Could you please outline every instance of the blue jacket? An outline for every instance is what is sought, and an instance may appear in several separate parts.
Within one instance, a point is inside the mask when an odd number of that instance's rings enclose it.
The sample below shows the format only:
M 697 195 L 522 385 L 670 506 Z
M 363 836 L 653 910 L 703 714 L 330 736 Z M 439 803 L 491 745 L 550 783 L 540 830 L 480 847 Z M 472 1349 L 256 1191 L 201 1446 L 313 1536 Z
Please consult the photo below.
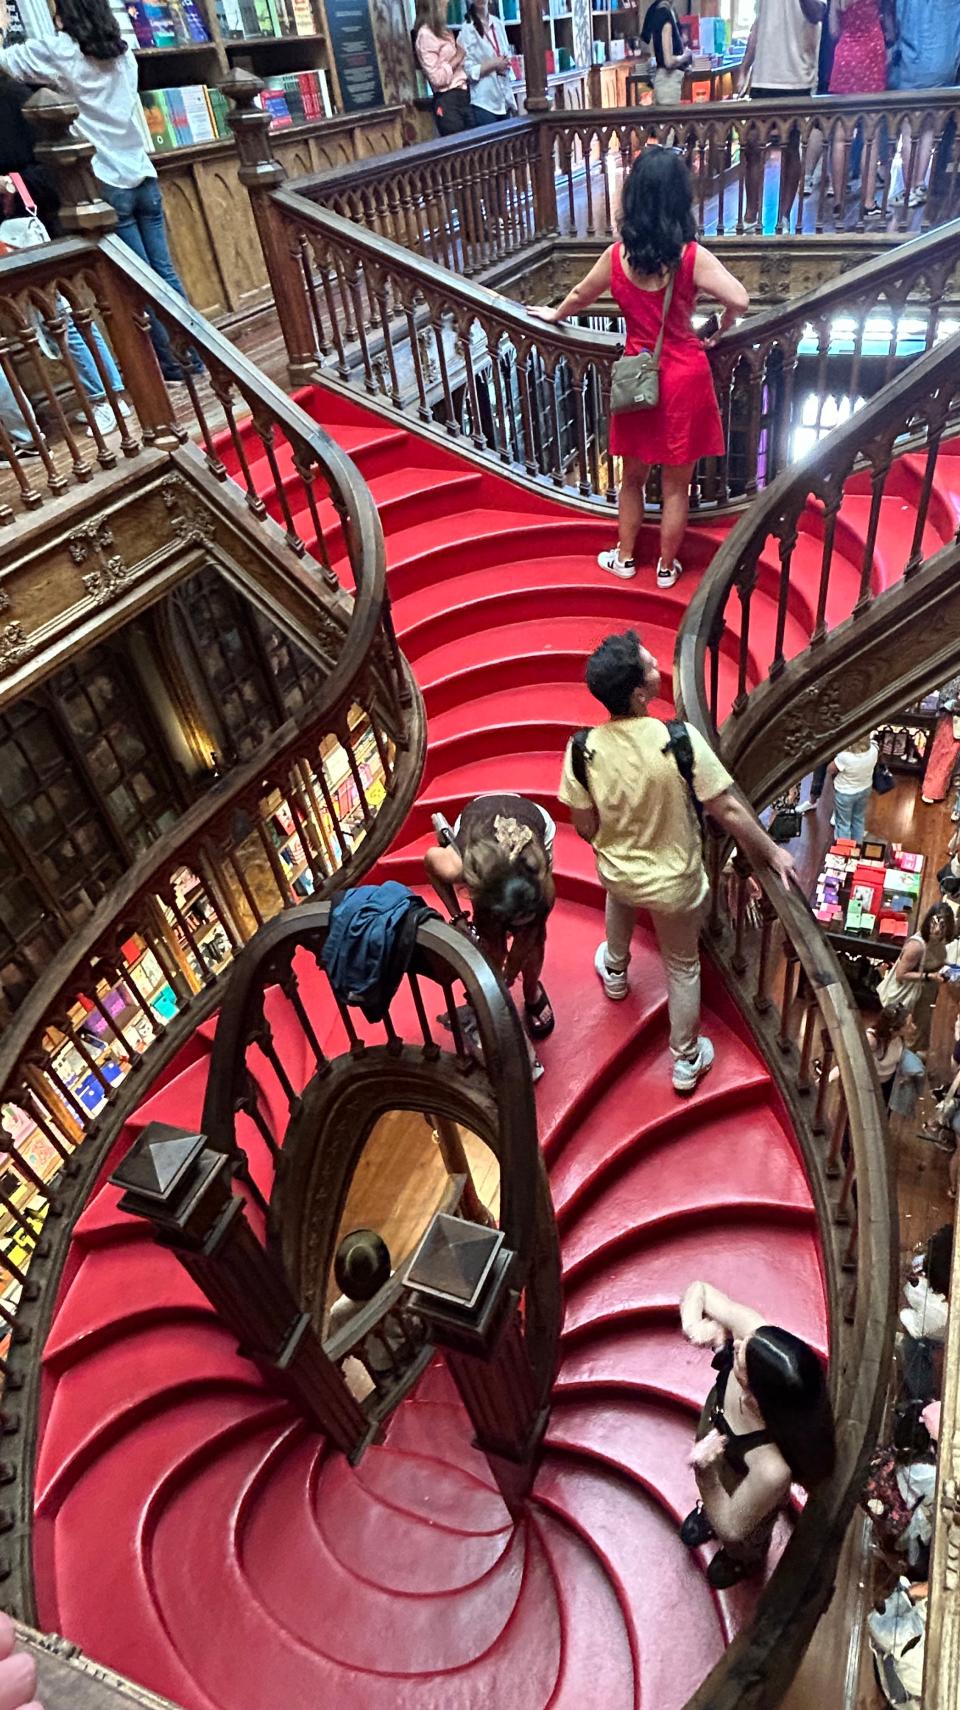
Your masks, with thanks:
M 361 886 L 348 889 L 335 898 L 321 963 L 339 1000 L 347 1005 L 358 1005 L 368 1021 L 382 1021 L 414 954 L 417 928 L 423 920 L 440 916 L 419 896 L 395 880 L 375 886 Z

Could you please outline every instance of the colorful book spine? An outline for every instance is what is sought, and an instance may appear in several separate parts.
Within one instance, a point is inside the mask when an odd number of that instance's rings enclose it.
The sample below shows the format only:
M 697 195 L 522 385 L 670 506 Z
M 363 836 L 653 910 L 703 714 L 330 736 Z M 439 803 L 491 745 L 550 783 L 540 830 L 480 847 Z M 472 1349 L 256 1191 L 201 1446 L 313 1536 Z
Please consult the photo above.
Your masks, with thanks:
M 218 88 L 207 88 L 206 93 L 210 108 L 215 131 L 218 137 L 228 137 L 232 134 L 227 121 L 229 109 L 229 101 Z
M 179 92 L 185 111 L 188 141 L 192 144 L 215 140 L 216 132 L 212 119 L 204 87 L 200 85 L 182 86 Z
M 151 48 L 155 45 L 153 33 L 143 0 L 128 0 L 125 9 L 133 31 L 137 46 L 143 48 Z
M 278 88 L 273 85 L 279 80 L 273 80 L 265 85 L 262 94 L 262 102 L 264 110 L 269 113 L 271 121 L 271 130 L 290 128 L 292 120 L 282 88 Z
M 276 18 L 269 0 L 253 0 L 254 10 L 257 23 L 257 33 L 263 36 L 272 37 L 279 33 L 276 24 Z
M 216 0 L 216 12 L 221 32 L 225 39 L 241 38 L 244 33 L 244 27 L 239 0 Z
M 189 146 L 190 139 L 189 125 L 181 90 L 174 88 L 169 88 L 163 92 L 168 115 L 174 131 L 177 147 Z
M 333 117 L 333 109 L 326 72 L 320 68 L 312 74 L 316 79 L 319 93 L 320 109 L 320 117 Z
M 140 96 L 152 148 L 157 152 L 166 151 L 176 146 L 175 137 L 162 99 L 164 91 L 145 92 Z
M 182 16 L 189 40 L 194 43 L 207 43 L 210 39 L 204 18 L 195 0 L 170 0 L 171 10 L 177 10 Z
M 316 21 L 310 0 L 290 0 L 295 33 L 302 36 L 309 36 L 317 33 Z
M 306 114 L 301 91 L 297 78 L 295 74 L 284 74 L 281 79 L 282 86 L 293 125 L 302 125 L 306 120 Z
M 172 47 L 177 45 L 177 35 L 168 6 L 157 0 L 143 0 L 144 9 L 152 34 L 154 47 Z
M 238 0 L 242 24 L 242 35 L 249 37 L 256 37 L 263 33 L 260 26 L 255 0 Z

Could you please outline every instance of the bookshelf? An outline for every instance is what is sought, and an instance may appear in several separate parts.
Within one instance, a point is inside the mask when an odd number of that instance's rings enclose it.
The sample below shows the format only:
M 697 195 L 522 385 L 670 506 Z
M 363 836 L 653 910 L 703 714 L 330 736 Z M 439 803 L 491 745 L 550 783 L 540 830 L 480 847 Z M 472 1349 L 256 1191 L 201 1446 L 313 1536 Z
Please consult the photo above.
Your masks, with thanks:
M 151 147 L 155 155 L 211 143 L 230 136 L 227 120 L 228 104 L 214 85 L 233 67 L 242 66 L 262 77 L 267 85 L 262 101 L 272 117 L 274 131 L 293 129 L 333 117 L 340 95 L 335 66 L 331 64 L 323 0 L 110 0 L 110 5 L 138 65 L 138 80 Z

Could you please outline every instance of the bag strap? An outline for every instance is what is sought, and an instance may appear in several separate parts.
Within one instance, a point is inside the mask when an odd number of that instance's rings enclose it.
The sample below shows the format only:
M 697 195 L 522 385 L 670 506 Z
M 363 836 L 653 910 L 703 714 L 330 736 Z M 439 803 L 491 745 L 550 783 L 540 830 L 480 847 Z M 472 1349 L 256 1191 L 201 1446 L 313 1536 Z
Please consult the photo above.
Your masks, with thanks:
M 672 271 L 665 290 L 661 324 L 653 354 L 655 365 L 659 366 L 664 340 L 666 323 L 672 299 L 676 275 L 676 271 Z
M 665 721 L 669 739 L 662 750 L 664 754 L 671 753 L 695 809 L 699 825 L 703 830 L 703 809 L 695 790 L 694 777 L 695 758 L 688 728 L 684 722 L 676 719 Z M 590 794 L 586 761 L 590 758 L 587 746 L 592 731 L 590 727 L 582 727 L 573 733 L 571 740 L 571 769 L 577 782 Z
M 21 174 L 12 171 L 8 176 L 27 213 L 35 216 L 37 212 L 36 204 Z

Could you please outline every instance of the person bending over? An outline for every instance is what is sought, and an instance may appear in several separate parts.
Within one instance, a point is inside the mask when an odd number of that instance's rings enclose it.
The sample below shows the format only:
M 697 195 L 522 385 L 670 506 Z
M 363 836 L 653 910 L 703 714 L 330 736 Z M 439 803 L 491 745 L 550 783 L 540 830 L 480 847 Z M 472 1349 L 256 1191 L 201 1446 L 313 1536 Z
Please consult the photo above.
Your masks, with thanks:
M 708 1283 L 697 1281 L 688 1286 L 680 1305 L 682 1331 L 694 1345 L 714 1348 L 717 1378 L 702 1409 L 692 1456 L 700 1500 L 681 1525 L 680 1538 L 689 1549 L 718 1539 L 721 1547 L 710 1562 L 706 1578 L 715 1589 L 724 1589 L 762 1570 L 775 1522 L 794 1481 L 810 1491 L 832 1474 L 836 1456 L 835 1433 L 823 1366 L 815 1350 L 791 1332 L 765 1323 L 761 1313 L 737 1303 Z

